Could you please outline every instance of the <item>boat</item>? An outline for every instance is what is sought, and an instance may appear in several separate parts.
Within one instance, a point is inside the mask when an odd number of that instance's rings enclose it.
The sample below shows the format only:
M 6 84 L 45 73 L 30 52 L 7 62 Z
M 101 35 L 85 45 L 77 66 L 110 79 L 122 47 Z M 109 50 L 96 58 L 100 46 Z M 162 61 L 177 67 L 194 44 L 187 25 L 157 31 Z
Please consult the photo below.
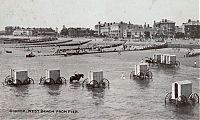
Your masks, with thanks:
M 6 50 L 6 53 L 12 53 L 12 51 Z
M 35 55 L 31 52 L 30 54 L 26 55 L 26 57 L 35 57 Z

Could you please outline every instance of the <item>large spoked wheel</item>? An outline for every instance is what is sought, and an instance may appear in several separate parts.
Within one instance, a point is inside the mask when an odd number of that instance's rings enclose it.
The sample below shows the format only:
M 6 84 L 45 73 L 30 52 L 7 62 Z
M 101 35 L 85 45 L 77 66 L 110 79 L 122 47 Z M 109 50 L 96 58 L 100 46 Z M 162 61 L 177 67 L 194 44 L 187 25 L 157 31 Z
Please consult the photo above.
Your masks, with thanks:
M 109 87 L 109 83 L 110 84 L 108 79 L 104 78 L 103 77 L 102 83 L 102 87 L 107 87 L 105 86 Z
M 176 100 L 176 106 L 186 104 L 188 103 L 188 99 L 183 95 L 179 96 Z
M 134 72 L 133 70 L 130 74 L 130 79 L 136 78 L 135 77 Z
M 51 78 L 47 78 L 44 82 L 44 84 L 49 85 L 55 84 L 55 81 Z
M 153 75 L 151 71 L 149 71 L 145 73 L 145 78 L 152 79 Z
M 95 80 L 94 80 L 90 81 L 90 83 L 88 85 L 95 88 L 99 87 L 101 85 Z
M 88 83 L 88 78 L 86 78 L 82 83 L 82 87 L 86 86 Z
M 14 85 L 22 85 L 23 84 L 21 80 L 17 79 L 16 80 L 16 84 Z
M 178 67 L 180 66 L 180 62 L 178 61 L 177 60 L 175 64 L 177 68 Z
M 194 93 L 189 96 L 189 100 L 193 103 L 199 103 L 199 95 L 196 93 Z
M 139 72 L 136 77 L 140 79 L 145 79 L 145 74 L 143 72 Z
M 167 93 L 165 97 L 165 105 L 167 102 L 171 102 L 172 94 L 172 92 L 168 93 Z
M 40 80 L 40 84 L 39 82 L 40 86 L 42 84 L 44 84 L 46 77 L 41 77 Z
M 24 85 L 32 83 L 34 84 L 34 80 L 33 79 L 28 77 L 26 80 L 24 80 L 22 84 Z
M 33 79 L 32 78 L 28 78 L 31 84 L 31 81 L 33 85 L 35 83 Z
M 61 84 L 65 83 L 66 85 L 66 79 L 63 77 L 59 77 L 56 81 L 55 83 L 57 84 Z
M 8 85 L 13 84 L 13 77 L 10 76 L 12 75 L 8 75 L 5 79 L 5 83 Z

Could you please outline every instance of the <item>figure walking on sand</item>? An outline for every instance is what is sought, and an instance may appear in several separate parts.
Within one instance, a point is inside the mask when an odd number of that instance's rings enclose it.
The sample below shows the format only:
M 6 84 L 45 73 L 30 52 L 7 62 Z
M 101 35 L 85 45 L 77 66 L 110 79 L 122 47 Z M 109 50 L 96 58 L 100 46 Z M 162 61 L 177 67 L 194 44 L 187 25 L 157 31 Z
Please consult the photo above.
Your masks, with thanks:
M 125 76 L 123 72 L 122 73 L 121 79 L 125 79 Z
M 194 67 L 197 67 L 197 62 L 195 60 L 194 65 Z

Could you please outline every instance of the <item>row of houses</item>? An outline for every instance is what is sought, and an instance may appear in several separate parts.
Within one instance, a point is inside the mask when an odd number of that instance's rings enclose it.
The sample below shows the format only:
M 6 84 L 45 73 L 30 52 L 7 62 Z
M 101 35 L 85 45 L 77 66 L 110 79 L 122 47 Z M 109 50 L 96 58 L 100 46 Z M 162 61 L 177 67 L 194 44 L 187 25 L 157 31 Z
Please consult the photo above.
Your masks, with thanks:
M 186 37 L 196 38 L 200 38 L 200 24 L 199 20 L 195 21 L 193 21 L 189 19 L 187 23 L 183 23 L 182 28 L 183 31 Z
M 140 25 L 122 22 L 116 23 L 115 22 L 111 23 L 105 23 L 107 22 L 101 23 L 99 21 L 97 25 L 95 25 L 95 34 L 98 36 L 104 36 L 114 38 L 141 38 L 145 37 L 146 38 L 165 37 L 169 38 L 170 37 L 176 37 L 177 35 L 177 33 L 182 33 L 183 37 L 194 38 L 200 38 L 200 28 L 199 30 L 200 26 L 198 19 L 197 21 L 193 21 L 189 20 L 188 21 L 187 23 L 183 23 L 182 26 L 176 26 L 174 21 L 169 20 L 165 19 L 162 19 L 162 20 L 158 22 L 154 21 L 152 28 L 151 26 L 150 28 L 149 24 Z
M 97 22 L 99 23 L 95 25 L 95 30 L 93 30 L 89 28 L 66 28 L 64 25 L 60 33 L 60 35 L 62 35 L 74 37 L 95 36 L 105 37 L 118 38 L 145 38 L 166 37 L 166 38 L 173 37 L 179 37 L 196 38 L 200 38 L 200 24 L 199 20 L 195 21 L 193 19 L 193 21 L 189 19 L 186 23 L 184 23 L 180 26 L 176 26 L 176 22 L 166 19 L 161 19 L 163 20 L 156 22 L 155 20 L 152 27 L 148 24 L 145 23 L 144 25 L 133 24 L 130 22 L 126 23 L 121 21 L 122 22 L 113 22 L 109 23 L 103 22 L 105 23 Z M 51 28 L 22 28 L 18 26 L 7 26 L 6 28 L 5 26 L 5 31 L 0 31 L 0 35 L 10 35 L 21 36 L 21 35 L 25 36 L 29 36 L 48 35 L 53 36 L 58 34 L 58 29 L 55 30 Z
M 53 28 L 22 28 L 18 26 L 8 26 L 6 27 L 5 28 L 5 34 L 7 35 L 22 36 L 33 36 L 44 35 L 48 35 L 53 36 L 57 34 L 57 31 L 52 29 Z
M 69 27 L 71 28 L 66 28 L 64 25 L 60 33 L 60 35 L 61 35 L 73 37 L 79 37 L 90 36 L 94 36 L 94 30 L 93 30 L 89 28 L 75 28 Z

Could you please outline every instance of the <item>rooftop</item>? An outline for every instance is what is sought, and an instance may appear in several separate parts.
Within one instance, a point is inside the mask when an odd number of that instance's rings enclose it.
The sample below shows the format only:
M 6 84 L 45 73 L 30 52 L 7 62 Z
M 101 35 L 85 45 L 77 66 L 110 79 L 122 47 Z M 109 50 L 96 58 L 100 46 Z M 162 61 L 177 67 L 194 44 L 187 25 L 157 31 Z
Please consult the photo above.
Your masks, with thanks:
M 197 19 L 197 21 L 190 21 L 187 23 L 182 23 L 185 25 L 200 25 L 200 23 Z
M 176 22 L 166 19 L 162 19 L 161 21 L 156 24 L 168 23 L 174 23 Z
M 181 85 L 184 84 L 192 84 L 192 82 L 188 80 L 183 80 L 185 81 L 177 81 L 173 83 L 177 83 Z

